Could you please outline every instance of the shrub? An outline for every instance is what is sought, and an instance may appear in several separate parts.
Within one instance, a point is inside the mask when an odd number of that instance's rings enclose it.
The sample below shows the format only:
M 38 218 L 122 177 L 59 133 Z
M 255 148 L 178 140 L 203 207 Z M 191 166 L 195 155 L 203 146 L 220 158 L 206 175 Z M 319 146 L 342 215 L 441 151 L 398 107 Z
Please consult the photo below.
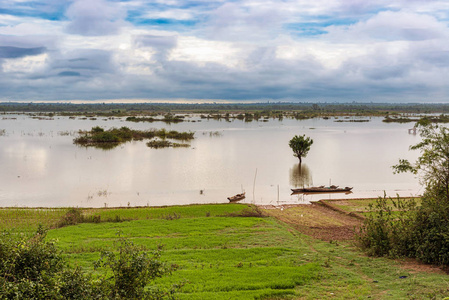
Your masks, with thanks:
M 155 294 L 160 295 L 165 294 L 154 287 L 151 289 L 144 289 L 153 279 L 161 277 L 173 271 L 176 267 L 170 267 L 160 260 L 161 252 L 161 248 L 159 248 L 150 255 L 145 251 L 126 239 L 120 238 L 117 252 L 103 251 L 100 258 L 95 264 L 95 268 L 107 267 L 112 271 L 113 275 L 104 281 L 109 292 L 109 298 L 130 299 L 146 299 Z
M 46 231 L 41 226 L 33 236 L 29 237 L 22 235 L 17 236 L 9 232 L 2 232 L 0 239 L 0 299 L 56 299 L 58 282 L 54 275 L 62 271 L 64 266 L 62 257 L 60 253 L 56 248 L 53 242 L 45 241 Z
M 82 210 L 78 208 L 70 208 L 67 212 L 56 225 L 58 228 L 71 225 L 76 225 L 76 224 L 84 222 L 84 217 L 82 214 Z
M 416 202 L 412 199 L 402 199 L 398 197 L 396 199 L 384 197 L 378 198 L 374 204 L 370 204 L 368 215 L 356 236 L 356 239 L 360 247 L 364 249 L 369 255 L 378 256 L 389 256 L 393 257 L 400 256 L 412 256 L 413 248 L 413 232 L 416 209 Z
M 0 299 L 155 299 L 172 298 L 178 287 L 165 291 L 160 290 L 156 287 L 147 288 L 148 284 L 154 279 L 165 275 L 175 270 L 175 266 L 169 266 L 160 260 L 161 252 L 160 248 L 151 253 L 134 245 L 125 239 L 120 239 L 116 252 L 108 251 L 103 252 L 99 261 L 95 264 L 95 268 L 102 267 L 107 268 L 104 276 L 94 280 L 91 274 L 83 273 L 79 267 L 71 269 L 67 266 L 60 251 L 58 251 L 53 241 L 46 241 L 46 231 L 41 226 L 33 236 L 27 236 L 6 232 L 1 233 L 0 238 Z

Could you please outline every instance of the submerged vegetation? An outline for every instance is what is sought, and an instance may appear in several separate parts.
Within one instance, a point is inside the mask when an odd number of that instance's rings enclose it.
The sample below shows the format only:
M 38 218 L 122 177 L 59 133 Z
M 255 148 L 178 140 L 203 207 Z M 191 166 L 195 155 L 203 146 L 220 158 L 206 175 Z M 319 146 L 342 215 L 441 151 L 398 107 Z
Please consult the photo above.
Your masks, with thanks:
M 77 117 L 84 120 L 94 120 L 98 118 L 126 118 L 125 120 L 131 122 L 164 122 L 168 124 L 183 122 L 198 122 L 188 118 L 192 115 L 197 115 L 202 120 L 219 120 L 228 121 L 239 120 L 247 122 L 266 122 L 270 120 L 280 120 L 287 118 L 300 120 L 314 118 L 330 119 L 345 116 L 349 118 L 357 117 L 353 120 L 340 120 L 336 122 L 370 122 L 366 119 L 362 120 L 360 117 L 380 116 L 385 118 L 385 122 L 414 122 L 424 114 L 449 114 L 449 104 L 414 104 L 380 103 L 311 103 L 307 102 L 303 103 L 225 103 L 182 104 L 170 103 L 166 104 L 160 103 L 108 103 L 75 104 L 65 103 L 9 103 L 0 103 L 0 113 L 24 113 L 41 120 L 51 120 L 58 116 L 67 116 L 73 119 Z M 449 118 L 445 117 L 437 121 L 446 122 Z
M 153 140 L 148 142 L 147 141 L 147 146 L 151 148 L 155 148 L 156 149 L 161 148 L 174 147 L 172 148 L 186 147 L 190 147 L 190 145 L 189 144 L 181 143 L 173 143 L 169 141 L 163 140 Z
M 408 117 L 400 115 L 398 115 L 386 116 L 383 122 L 390 123 L 409 123 L 413 122 L 428 123 L 449 123 L 449 115 L 445 115 L 443 114 L 439 116 L 426 116 L 419 118 L 421 117 Z
M 122 143 L 137 140 L 152 139 L 157 137 L 163 139 L 165 147 L 175 147 L 181 145 L 188 148 L 189 144 L 179 144 L 166 141 L 164 139 L 172 139 L 184 141 L 189 141 L 194 139 L 194 132 L 186 132 L 168 131 L 165 129 L 155 130 L 157 129 L 143 131 L 139 130 L 133 130 L 127 127 L 113 128 L 106 130 L 98 126 L 97 126 L 88 131 L 79 131 L 80 136 L 74 139 L 73 142 L 78 145 L 89 147 L 90 146 L 106 149 L 110 149 L 115 147 Z M 156 141 L 154 142 L 157 144 L 160 142 Z
M 155 122 L 159 121 L 164 122 L 169 124 L 172 123 L 176 123 L 183 122 L 184 120 L 184 116 L 168 114 L 167 114 L 162 117 L 164 118 L 144 117 L 138 117 L 134 116 L 128 117 L 127 116 L 126 121 L 135 122 Z

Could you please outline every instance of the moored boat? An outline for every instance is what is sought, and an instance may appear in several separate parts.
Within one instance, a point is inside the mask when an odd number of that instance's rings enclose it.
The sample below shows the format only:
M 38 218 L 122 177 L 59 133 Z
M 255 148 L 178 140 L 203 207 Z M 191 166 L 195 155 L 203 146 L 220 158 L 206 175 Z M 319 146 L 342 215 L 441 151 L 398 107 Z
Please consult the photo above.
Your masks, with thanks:
M 245 197 L 245 192 L 242 193 L 238 194 L 237 194 L 233 196 L 226 198 L 231 202 L 238 201 L 244 199 Z
M 340 187 L 336 186 L 333 185 L 328 187 L 323 186 L 315 187 L 304 188 L 296 189 L 291 189 L 293 193 L 324 193 L 343 192 L 350 192 L 352 189 L 352 187 L 338 188 Z

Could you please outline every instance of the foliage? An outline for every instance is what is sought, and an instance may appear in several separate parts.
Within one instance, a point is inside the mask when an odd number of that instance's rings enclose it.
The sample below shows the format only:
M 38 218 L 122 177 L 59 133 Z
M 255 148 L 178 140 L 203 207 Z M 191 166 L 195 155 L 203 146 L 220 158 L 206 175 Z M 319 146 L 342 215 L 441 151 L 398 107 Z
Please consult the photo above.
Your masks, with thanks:
M 33 236 L 17 235 L 10 232 L 3 232 L 0 237 L 0 299 L 54 299 L 58 296 L 55 292 L 58 283 L 53 276 L 63 270 L 63 262 L 60 253 L 56 248 L 53 242 L 45 242 L 46 233 L 41 226 L 37 231 Z
M 157 277 L 161 277 L 175 269 L 171 267 L 167 268 L 165 263 L 160 260 L 161 250 L 156 250 L 151 257 L 143 247 L 138 248 L 125 239 L 121 239 L 118 248 L 118 255 L 113 252 L 104 252 L 102 258 L 98 261 L 97 266 L 110 268 L 114 276 L 96 279 L 90 274 L 85 274 L 79 267 L 69 268 L 65 262 L 61 251 L 57 250 L 54 241 L 46 241 L 46 231 L 40 226 L 36 233 L 32 236 L 20 235 L 5 231 L 0 236 L 0 299 L 153 299 L 172 298 L 176 290 L 172 289 L 167 292 L 154 288 L 145 290 L 146 286 Z
M 302 157 L 306 157 L 309 151 L 312 144 L 313 144 L 313 140 L 309 137 L 305 137 L 305 135 L 300 136 L 296 135 L 289 141 L 289 145 L 292 150 L 293 150 L 295 158 L 296 157 L 298 157 L 300 163 L 302 163 Z
M 399 164 L 393 167 L 396 172 L 411 172 L 415 174 L 420 174 L 421 182 L 425 185 L 427 194 L 431 194 L 438 197 L 438 198 L 443 197 L 440 201 L 440 205 L 445 205 L 446 207 L 449 203 L 449 129 L 445 127 L 440 127 L 432 125 L 426 126 L 419 126 L 422 141 L 419 143 L 410 147 L 411 150 L 419 150 L 421 154 L 417 161 L 413 164 L 406 160 L 400 160 Z
M 414 199 L 388 198 L 384 194 L 384 197 L 379 197 L 375 203 L 370 203 L 367 216 L 356 237 L 356 239 L 360 247 L 366 250 L 369 255 L 378 256 L 409 256 L 410 248 L 412 242 L 414 214 L 417 207 Z
M 428 122 L 421 122 L 417 124 L 423 141 L 410 147 L 411 150 L 418 150 L 422 153 L 415 163 L 411 163 L 407 160 L 400 160 L 399 164 L 393 167 L 396 173 L 411 172 L 420 176 L 421 183 L 425 186 L 425 191 L 421 201 L 421 206 L 417 208 L 411 207 L 404 208 L 407 212 L 405 220 L 391 214 L 391 209 L 379 202 L 373 213 L 364 223 L 359 238 L 361 245 L 372 255 L 397 255 L 413 257 L 427 263 L 449 266 L 449 139 L 449 129 L 433 125 Z

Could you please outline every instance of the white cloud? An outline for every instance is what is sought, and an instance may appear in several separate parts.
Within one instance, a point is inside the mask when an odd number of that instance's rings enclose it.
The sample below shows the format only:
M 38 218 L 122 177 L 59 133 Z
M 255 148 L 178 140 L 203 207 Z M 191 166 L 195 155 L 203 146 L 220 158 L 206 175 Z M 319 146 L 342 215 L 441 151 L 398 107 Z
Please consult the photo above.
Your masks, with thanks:
M 166 9 L 168 10 L 160 11 L 149 11 L 142 15 L 141 18 L 152 19 L 163 19 L 182 20 L 192 20 L 195 18 L 195 14 L 191 10 L 185 9 Z
M 109 35 L 118 33 L 121 27 L 125 24 L 124 19 L 126 15 L 119 5 L 113 2 L 108 2 L 104 0 L 75 0 L 71 6 L 67 10 L 66 14 L 70 21 L 66 28 L 67 32 L 74 34 L 78 34 L 88 36 L 94 36 Z
M 434 17 L 427 15 L 405 12 L 398 12 L 386 11 L 379 13 L 366 21 L 362 21 L 352 25 L 346 26 L 342 26 L 332 25 L 325 29 L 330 33 L 325 37 L 335 41 L 342 41 L 347 42 L 354 41 L 354 43 L 358 43 L 369 40 L 398 41 L 396 40 L 412 41 L 429 40 L 433 39 L 444 38 L 448 36 L 448 29 L 447 25 L 440 22 Z
M 448 20 L 449 4 L 444 1 L 388 0 L 285 0 L 205 1 L 161 0 L 151 2 L 135 0 L 120 2 L 101 0 L 74 0 L 63 17 L 47 20 L 38 16 L 0 15 L 0 46 L 3 50 L 0 73 L 0 96 L 23 99 L 35 97 L 51 99 L 89 98 L 183 98 L 258 99 L 262 98 L 327 99 L 381 99 L 406 93 L 408 97 L 419 97 L 429 94 L 440 97 L 449 96 L 446 80 L 449 71 Z M 34 48 L 46 50 L 44 54 L 23 56 Z M 16 3 L 8 2 L 12 7 L 16 5 L 28 12 L 35 8 Z M 148 19 L 167 19 L 166 23 L 144 22 Z M 52 0 L 48 4 L 62 5 Z M 11 54 L 17 48 L 17 55 Z
M 47 62 L 48 58 L 48 54 L 44 53 L 39 55 L 33 56 L 26 56 L 21 58 L 9 59 L 5 59 L 2 65 L 3 72 L 9 73 L 32 74 L 37 72 L 41 72 L 45 69 Z
M 239 49 L 235 48 L 232 43 L 228 42 L 207 41 L 193 37 L 179 37 L 177 47 L 170 52 L 169 60 L 190 62 L 204 65 L 204 63 L 211 62 L 220 64 L 235 68 L 240 64 L 239 54 Z

